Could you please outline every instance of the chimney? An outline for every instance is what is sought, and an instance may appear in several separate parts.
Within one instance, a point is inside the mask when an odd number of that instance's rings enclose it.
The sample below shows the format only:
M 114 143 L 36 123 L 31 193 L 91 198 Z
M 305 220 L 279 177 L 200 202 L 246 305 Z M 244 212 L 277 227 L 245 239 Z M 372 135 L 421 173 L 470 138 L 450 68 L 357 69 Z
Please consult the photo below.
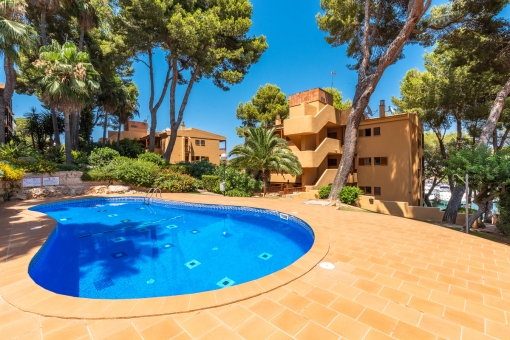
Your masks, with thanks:
M 386 116 L 385 111 L 385 100 L 380 100 L 379 113 L 381 118 L 385 117 Z
M 282 124 L 281 118 L 280 115 L 277 115 L 275 121 L 275 125 L 278 126 Z
M 185 130 L 185 124 L 183 121 L 181 125 L 181 130 Z

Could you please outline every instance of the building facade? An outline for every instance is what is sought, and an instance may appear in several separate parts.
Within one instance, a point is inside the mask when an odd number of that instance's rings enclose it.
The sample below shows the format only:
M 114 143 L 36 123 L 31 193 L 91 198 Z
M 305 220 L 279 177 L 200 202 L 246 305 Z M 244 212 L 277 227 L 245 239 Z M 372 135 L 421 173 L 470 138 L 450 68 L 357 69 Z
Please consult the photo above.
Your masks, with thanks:
M 184 161 L 191 162 L 203 160 L 208 160 L 213 164 L 220 165 L 220 155 L 226 152 L 226 137 L 192 127 L 186 128 L 184 122 L 177 133 L 177 137 L 175 143 L 170 159 L 170 163 L 176 163 Z M 128 138 L 131 139 L 137 139 L 147 151 L 149 147 L 149 141 L 148 126 L 147 122 L 140 122 L 130 121 L 124 125 L 124 131 L 120 131 L 120 139 Z M 154 152 L 160 154 L 164 154 L 169 144 L 171 132 L 169 129 L 155 134 L 155 147 Z M 118 136 L 118 132 L 112 131 L 108 131 L 108 136 L 107 141 L 112 143 L 117 141 Z
M 361 188 L 365 193 L 379 200 L 408 202 L 409 205 L 422 205 L 423 155 L 423 126 L 415 114 L 405 114 L 386 116 L 384 102 L 379 109 L 380 115 L 376 118 L 364 118 L 360 124 L 355 156 L 347 183 Z M 274 173 L 271 177 L 271 183 L 306 187 L 307 190 L 313 190 L 333 182 L 343 153 L 343 143 L 349 110 L 340 111 L 333 107 L 333 96 L 318 88 L 289 96 L 290 117 L 282 122 L 277 121 L 278 133 L 287 140 L 290 148 L 300 161 L 303 168 L 303 175 L 296 177 Z
M 5 109 L 4 120 L 5 132 L 6 136 L 9 135 L 13 135 L 15 130 L 16 126 L 14 119 L 14 114 L 12 108 L 12 100 L 9 104 L 8 102 L 7 105 Z M 3 92 L 5 87 L 5 84 L 0 83 L 0 96 L 3 96 Z

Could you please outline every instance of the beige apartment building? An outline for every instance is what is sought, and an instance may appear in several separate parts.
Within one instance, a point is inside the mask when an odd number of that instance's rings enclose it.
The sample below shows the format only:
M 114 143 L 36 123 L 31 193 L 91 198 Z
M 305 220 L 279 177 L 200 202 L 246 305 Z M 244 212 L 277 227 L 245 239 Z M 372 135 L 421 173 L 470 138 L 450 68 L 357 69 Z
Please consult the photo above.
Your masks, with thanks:
M 364 118 L 360 125 L 355 157 L 347 184 L 361 188 L 365 193 L 379 200 L 406 202 L 410 205 L 417 206 L 421 205 L 423 148 L 423 127 L 418 117 L 414 114 L 405 114 L 386 116 L 384 103 L 382 100 L 378 118 Z M 310 90 L 289 96 L 290 116 L 282 122 L 277 120 L 278 133 L 287 140 L 292 151 L 299 159 L 303 168 L 303 174 L 297 177 L 273 173 L 271 177 L 271 184 L 304 187 L 309 191 L 333 182 L 342 155 L 345 130 L 349 110 L 340 111 L 333 107 L 333 96 L 319 88 Z
M 226 137 L 206 131 L 190 127 L 186 128 L 183 122 L 177 133 L 177 138 L 170 159 L 170 163 L 177 163 L 182 161 L 195 162 L 193 161 L 207 160 L 216 165 L 220 165 L 220 155 L 226 152 Z M 131 139 L 136 139 L 148 150 L 149 145 L 148 122 L 140 122 L 130 121 L 124 125 L 124 131 L 120 131 L 120 139 L 128 138 Z M 154 153 L 164 154 L 170 140 L 170 129 L 166 129 L 165 131 L 156 133 Z M 108 136 L 107 141 L 112 143 L 117 141 L 118 132 L 114 131 L 108 131 Z

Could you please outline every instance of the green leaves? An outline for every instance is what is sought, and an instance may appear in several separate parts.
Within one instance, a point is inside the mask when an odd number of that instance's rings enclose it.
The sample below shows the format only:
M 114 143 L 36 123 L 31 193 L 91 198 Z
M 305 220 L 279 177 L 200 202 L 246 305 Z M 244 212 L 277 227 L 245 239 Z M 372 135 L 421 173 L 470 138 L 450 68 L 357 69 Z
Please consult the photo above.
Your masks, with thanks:
M 260 127 L 258 128 L 249 128 L 246 132 L 246 138 L 244 144 L 236 145 L 230 152 L 229 156 L 236 156 L 230 162 L 231 166 L 238 169 L 247 169 L 265 172 L 270 171 L 285 172 L 291 175 L 300 175 L 302 171 L 300 162 L 287 145 L 287 142 L 274 133 L 274 129 L 267 129 Z
M 251 100 L 243 105 L 240 102 L 236 110 L 236 117 L 242 121 L 242 127 L 236 129 L 239 136 L 243 137 L 247 128 L 255 127 L 259 124 L 265 127 L 273 127 L 277 115 L 279 115 L 282 120 L 287 118 L 289 114 L 289 108 L 287 99 L 285 93 L 283 93 L 277 85 L 267 84 L 263 86 L 260 86 L 257 92 Z

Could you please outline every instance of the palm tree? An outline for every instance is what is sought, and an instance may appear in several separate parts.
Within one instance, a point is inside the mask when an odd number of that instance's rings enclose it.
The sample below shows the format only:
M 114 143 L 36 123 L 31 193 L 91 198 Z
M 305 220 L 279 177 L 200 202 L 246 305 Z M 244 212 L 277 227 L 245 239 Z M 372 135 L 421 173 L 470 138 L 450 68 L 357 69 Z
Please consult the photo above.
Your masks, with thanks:
M 97 26 L 98 22 L 98 18 L 96 14 L 95 8 L 91 5 L 90 0 L 66 0 L 66 4 L 68 9 L 77 17 L 78 25 L 80 29 L 80 34 L 78 47 L 79 51 L 83 51 L 84 38 L 84 34 L 92 29 Z
M 60 9 L 61 5 L 60 0 L 31 0 L 32 5 L 37 8 L 41 11 L 40 20 L 40 27 L 41 41 L 43 46 L 47 45 L 48 41 L 46 33 L 46 15 L 49 13 L 53 13 Z M 60 132 L 58 129 L 58 116 L 56 110 L 51 108 L 52 124 L 53 124 L 54 140 L 56 147 L 60 147 Z
M 98 97 L 97 101 L 97 105 L 101 108 L 104 113 L 103 124 L 103 133 L 102 146 L 105 147 L 106 139 L 106 135 L 108 124 L 108 119 L 110 114 L 114 114 L 118 109 L 126 100 L 127 94 L 124 83 L 123 83 L 121 78 L 117 75 L 110 78 L 103 79 L 101 89 L 101 93 Z
M 60 111 L 64 112 L 65 138 L 66 164 L 72 164 L 71 145 L 71 138 L 70 115 L 74 112 L 79 112 L 92 95 L 99 90 L 99 84 L 94 80 L 97 74 L 90 62 L 88 54 L 84 52 L 79 52 L 76 46 L 70 42 L 66 42 L 62 47 L 55 41 L 50 45 L 41 47 L 39 59 L 34 64 L 46 74 L 38 80 L 38 85 L 43 101 Z
M 41 40 L 43 46 L 48 44 L 47 40 L 46 31 L 46 17 L 47 13 L 53 13 L 60 9 L 60 0 L 31 0 L 32 5 L 37 8 L 41 11 L 40 22 L 40 26 Z
M 301 165 L 298 159 L 292 152 L 288 146 L 286 141 L 274 133 L 275 129 L 267 129 L 260 127 L 252 128 L 247 128 L 245 143 L 234 146 L 228 156 L 235 156 L 230 163 L 233 168 L 257 171 L 262 174 L 263 179 L 266 190 L 269 184 L 270 175 L 271 171 L 285 172 L 291 175 L 300 175 L 302 171 Z
M 0 143 L 5 143 L 5 122 L 4 122 L 6 106 L 11 102 L 16 84 L 16 74 L 14 64 L 19 61 L 19 50 L 27 50 L 36 46 L 36 32 L 28 25 L 23 22 L 24 18 L 24 3 L 19 0 L 2 0 L 0 7 L 0 53 L 4 58 L 5 84 L 3 95 L 0 96 Z

